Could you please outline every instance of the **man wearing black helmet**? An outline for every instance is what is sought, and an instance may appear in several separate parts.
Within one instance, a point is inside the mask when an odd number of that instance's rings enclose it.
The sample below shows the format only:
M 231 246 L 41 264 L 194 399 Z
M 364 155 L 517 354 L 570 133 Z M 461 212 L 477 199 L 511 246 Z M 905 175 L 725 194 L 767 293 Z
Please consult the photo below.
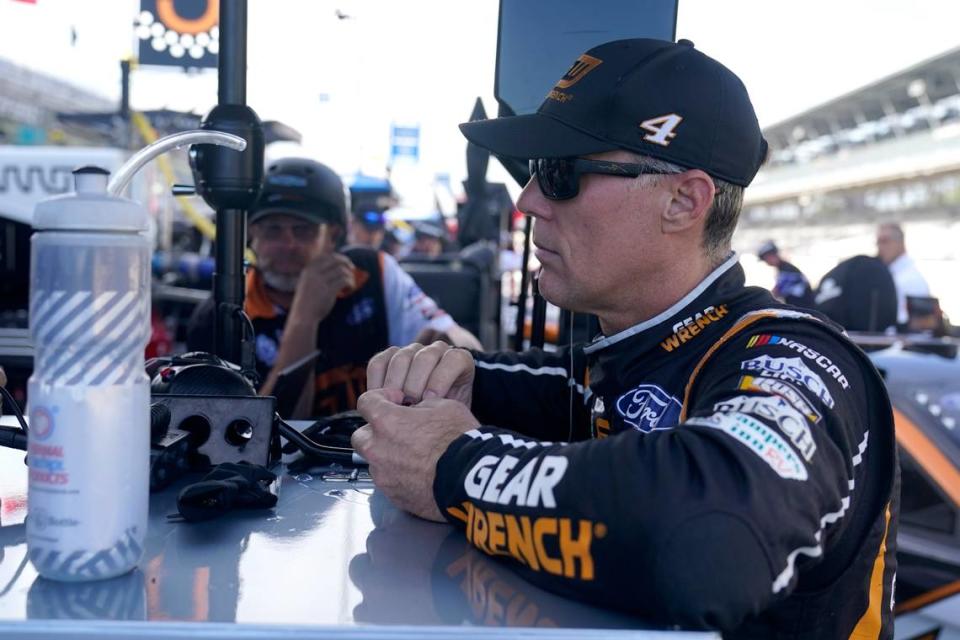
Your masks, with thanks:
M 776 302 L 766 290 L 748 286 L 730 244 L 744 194 L 767 153 L 747 90 L 735 74 L 688 43 L 635 39 L 605 43 L 580 56 L 550 91 L 537 113 L 461 124 L 467 139 L 500 155 L 529 159 L 532 176 L 518 200 L 518 209 L 535 218 L 534 241 L 541 266 L 540 290 L 546 299 L 566 309 L 597 314 L 602 333 L 591 342 L 552 352 L 477 354 L 439 344 L 387 350 L 369 362 L 367 391 L 357 405 L 369 424 L 353 434 L 354 447 L 365 457 L 379 490 L 408 512 L 461 526 L 470 542 L 485 553 L 506 558 L 528 579 L 570 597 L 627 610 L 666 625 L 721 629 L 728 638 L 891 638 L 899 477 L 891 407 L 882 380 L 865 355 L 825 318 Z
M 366 386 L 365 364 L 373 354 L 391 345 L 407 345 L 422 336 L 444 335 L 459 345 L 479 348 L 479 343 L 419 289 L 393 258 L 368 247 L 342 247 L 347 231 L 347 193 L 339 176 L 326 165 L 311 160 L 293 158 L 276 161 L 267 167 L 262 194 L 248 215 L 250 247 L 257 256 L 257 266 L 247 272 L 245 310 L 254 325 L 256 363 L 262 382 L 261 393 L 273 392 L 279 372 L 319 349 L 315 380 L 306 383 L 293 416 L 321 416 L 355 408 L 356 399 Z M 211 350 L 214 309 L 212 298 L 196 310 L 187 331 L 187 343 L 190 350 Z

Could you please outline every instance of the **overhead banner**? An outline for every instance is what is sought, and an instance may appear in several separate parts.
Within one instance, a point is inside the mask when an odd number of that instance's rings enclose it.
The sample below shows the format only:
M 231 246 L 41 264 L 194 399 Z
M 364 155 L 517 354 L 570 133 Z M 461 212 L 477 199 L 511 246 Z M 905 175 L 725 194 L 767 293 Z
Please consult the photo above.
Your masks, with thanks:
M 140 0 L 140 12 L 134 24 L 134 31 L 139 43 L 138 59 L 141 65 L 153 65 L 204 68 L 216 68 L 219 49 L 219 0 Z
M 390 164 L 399 158 L 407 158 L 414 162 L 419 161 L 419 143 L 420 129 L 419 125 L 405 126 L 399 126 L 395 124 L 391 126 Z

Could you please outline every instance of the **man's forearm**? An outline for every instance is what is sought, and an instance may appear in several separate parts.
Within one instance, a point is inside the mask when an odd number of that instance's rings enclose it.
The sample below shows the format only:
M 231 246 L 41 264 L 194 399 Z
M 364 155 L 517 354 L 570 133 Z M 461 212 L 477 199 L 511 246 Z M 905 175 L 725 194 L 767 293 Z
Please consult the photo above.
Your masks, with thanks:
M 572 375 L 568 348 L 563 348 L 552 354 L 534 348 L 521 353 L 475 353 L 476 373 L 474 380 L 471 409 L 481 423 L 508 429 L 542 440 L 561 441 L 586 437 L 588 428 L 587 389 L 583 386 L 584 370 L 582 351 L 577 349 L 574 354 Z
M 530 582 L 578 600 L 629 610 L 655 622 L 731 628 L 766 605 L 775 596 L 771 586 L 787 562 L 784 550 L 816 545 L 809 523 L 840 505 L 840 495 L 796 486 L 790 499 L 774 500 L 788 482 L 772 483 L 770 476 L 755 472 L 761 459 L 737 442 L 694 427 L 680 427 L 674 432 L 627 432 L 616 437 L 564 445 L 538 443 L 505 431 L 486 428 L 468 433 L 450 447 L 437 464 L 434 492 L 438 507 L 451 522 L 465 528 L 468 541 L 487 554 L 512 558 L 516 567 Z M 708 474 L 703 468 L 705 460 L 716 460 Z M 775 533 L 763 523 L 778 522 Z M 692 479 L 710 476 L 709 484 Z
M 291 316 L 286 323 L 277 358 L 260 391 L 261 395 L 269 395 L 273 393 L 279 374 L 283 369 L 312 352 L 316 349 L 317 329 L 320 321 L 305 320 Z M 314 384 L 314 376 L 309 376 L 297 406 L 296 414 L 301 414 L 304 407 L 307 411 L 313 405 Z

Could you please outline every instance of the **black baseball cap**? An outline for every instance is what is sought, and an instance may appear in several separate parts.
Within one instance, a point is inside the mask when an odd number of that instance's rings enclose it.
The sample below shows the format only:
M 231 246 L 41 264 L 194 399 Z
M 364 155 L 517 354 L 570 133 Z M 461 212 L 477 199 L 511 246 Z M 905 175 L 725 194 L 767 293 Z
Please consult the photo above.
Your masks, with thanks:
M 331 223 L 346 227 L 346 214 L 348 207 L 348 194 L 339 175 L 327 166 L 311 159 L 299 158 L 285 158 L 269 164 L 265 172 L 263 186 L 260 196 L 248 214 L 248 223 L 253 223 L 269 215 L 278 214 L 290 215 L 316 224 Z
M 748 186 L 765 159 L 768 150 L 747 91 L 740 79 L 723 65 L 695 49 L 693 43 L 685 39 L 676 43 L 652 39 L 625 39 L 602 44 L 581 55 L 548 94 L 536 113 L 463 123 L 459 127 L 467 139 L 498 155 L 524 159 L 570 157 L 622 149 L 668 161 L 684 167 L 701 169 L 712 176 L 742 186 Z

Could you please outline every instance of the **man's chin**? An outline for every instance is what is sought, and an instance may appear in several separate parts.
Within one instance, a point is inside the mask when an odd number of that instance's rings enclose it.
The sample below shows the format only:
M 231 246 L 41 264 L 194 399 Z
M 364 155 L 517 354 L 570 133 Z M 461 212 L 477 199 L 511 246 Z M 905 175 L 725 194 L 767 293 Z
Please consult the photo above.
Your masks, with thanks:
M 587 297 L 578 294 L 578 290 L 570 282 L 552 271 L 541 270 L 538 284 L 540 295 L 548 302 L 566 311 L 572 311 L 578 313 L 593 313 Z
M 288 293 L 293 293 L 296 289 L 299 278 L 299 274 L 295 275 L 284 274 L 270 271 L 261 271 L 264 281 L 268 287 L 277 291 Z
M 563 308 L 565 299 L 567 296 L 564 288 L 562 279 L 552 272 L 542 267 L 538 280 L 538 289 L 542 297 L 550 303 Z

